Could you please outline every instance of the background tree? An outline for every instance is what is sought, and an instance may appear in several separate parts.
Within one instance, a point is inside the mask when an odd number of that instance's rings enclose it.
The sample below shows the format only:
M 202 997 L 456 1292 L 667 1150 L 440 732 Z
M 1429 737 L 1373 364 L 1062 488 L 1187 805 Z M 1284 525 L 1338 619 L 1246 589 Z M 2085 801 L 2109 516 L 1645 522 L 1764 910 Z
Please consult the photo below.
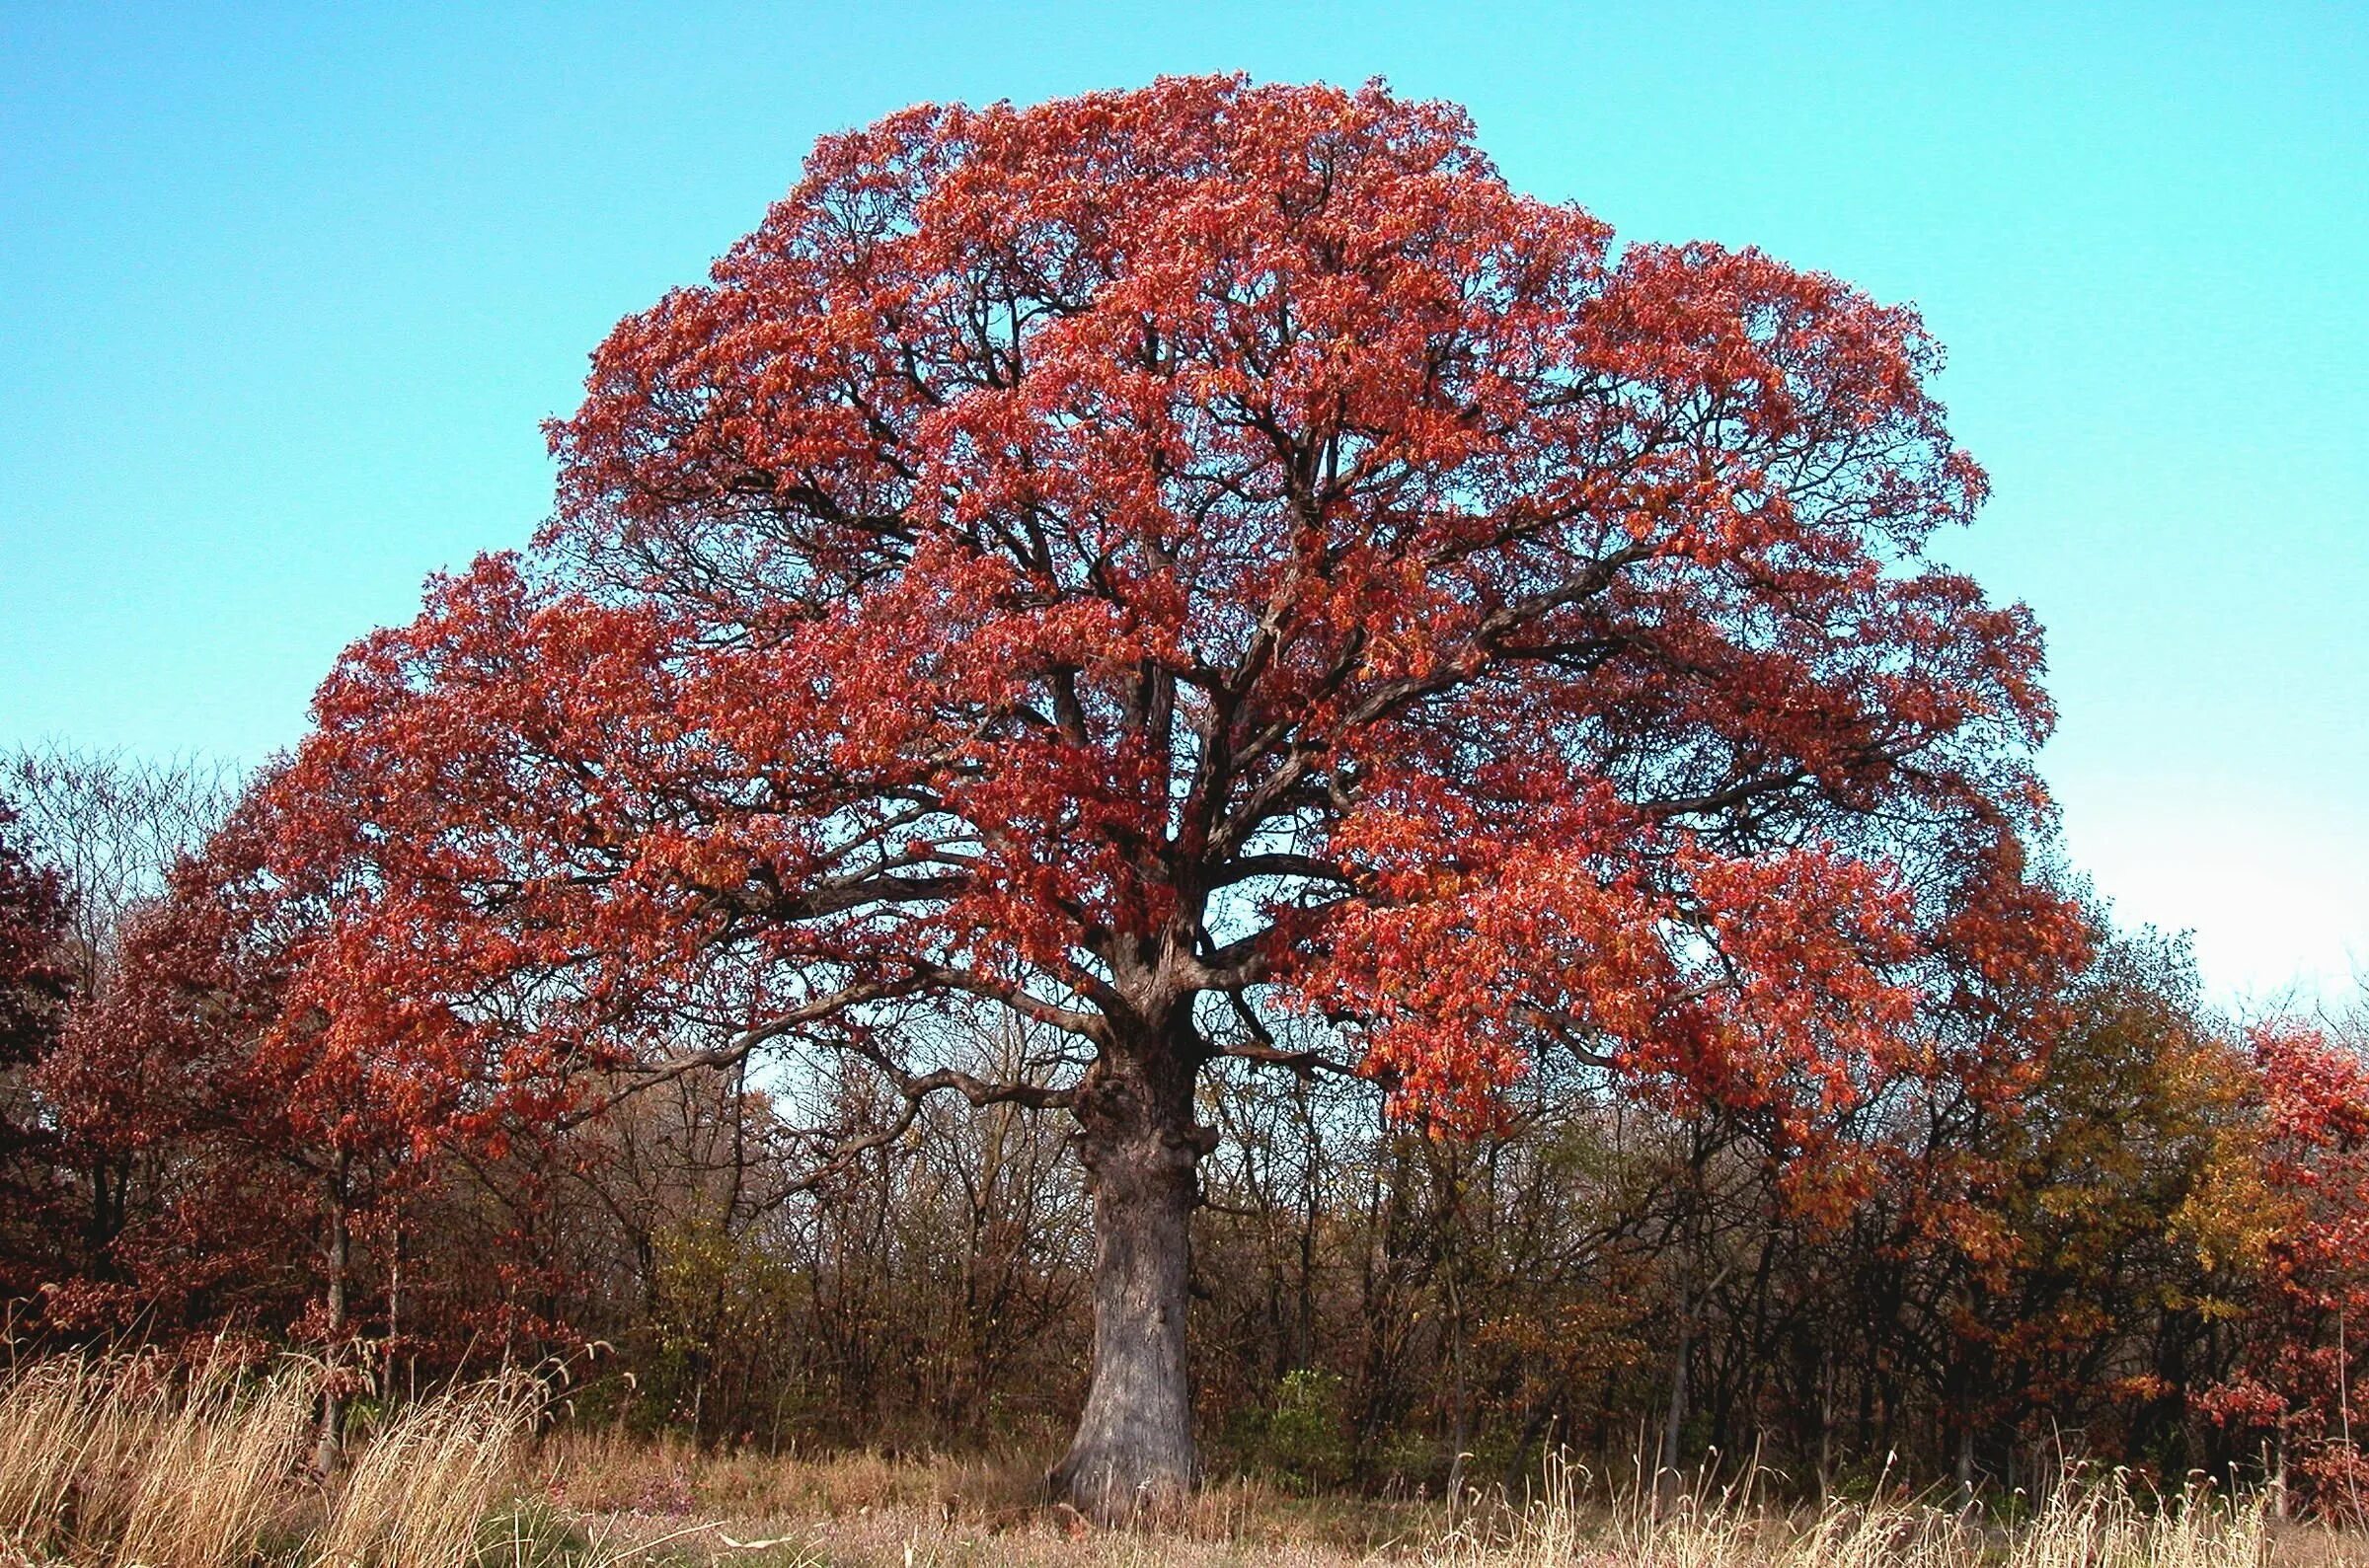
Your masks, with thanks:
M 272 875 L 264 855 L 276 830 L 268 788 L 249 793 L 201 849 L 172 868 L 164 895 L 134 911 L 113 936 L 107 984 L 83 1005 L 39 1074 L 65 1135 L 106 1166 L 145 1173 L 143 1201 L 106 1240 L 100 1273 L 51 1304 L 60 1322 L 153 1319 L 163 1326 L 232 1320 L 278 1324 L 321 1347 L 345 1374 L 354 1374 L 356 1232 L 420 1176 L 421 1160 L 451 1155 L 490 1126 L 471 1080 L 400 1036 L 379 1036 L 368 1051 L 326 1035 L 320 1018 L 290 1005 L 290 978 L 305 962 L 341 890 L 328 883 Z M 318 1461 L 326 1468 L 339 1452 L 345 1382 L 331 1380 Z
M 122 933 L 134 912 L 164 893 L 168 875 L 182 859 L 201 848 L 226 815 L 240 787 L 236 769 L 192 755 L 147 760 L 123 751 L 49 744 L 20 749 L 0 759 L 0 790 L 15 802 L 28 852 L 61 878 L 68 910 L 68 954 L 78 995 L 95 996 L 105 989 Z
M 2325 1514 L 2369 1521 L 2369 1456 L 2364 1456 L 2355 1406 L 2369 1359 L 2359 1325 L 2369 1318 L 2369 1061 L 2339 1037 L 2296 1019 L 2276 1019 L 2250 1029 L 2246 1043 L 2258 1072 L 2254 1152 L 2208 1194 L 2213 1210 L 2191 1221 L 2201 1239 L 2254 1274 L 2246 1315 L 2234 1322 L 2235 1353 L 2221 1382 L 2193 1390 L 2198 1403 L 2225 1434 L 2270 1450 L 2270 1465 L 2282 1490 L 2293 1478 Z
M 63 888 L 54 870 L 35 862 L 26 853 L 20 820 L 5 795 L 0 795 L 0 1303 L 20 1299 L 60 1262 L 54 1243 L 56 1218 L 67 1197 L 56 1177 L 56 1140 L 32 1091 L 30 1070 L 49 1052 L 64 1022 L 71 990 L 65 943 L 67 908 Z
M 237 788 L 235 770 L 194 756 L 148 760 L 124 752 L 48 744 L 0 756 L 0 793 L 15 801 L 20 814 L 17 835 L 26 854 L 57 877 L 64 922 L 57 953 L 76 1013 L 104 1007 L 116 977 L 123 938 L 136 914 L 165 894 L 169 874 L 183 858 L 199 850 L 226 814 Z M 81 1213 L 75 1244 L 88 1270 L 108 1272 L 111 1245 L 152 1183 L 127 1146 L 105 1146 L 70 1136 L 50 1148 L 57 1191 Z M 24 1090 L 36 1094 L 37 1074 L 26 1077 Z M 56 1124 L 62 1118 L 44 1110 L 42 1121 Z

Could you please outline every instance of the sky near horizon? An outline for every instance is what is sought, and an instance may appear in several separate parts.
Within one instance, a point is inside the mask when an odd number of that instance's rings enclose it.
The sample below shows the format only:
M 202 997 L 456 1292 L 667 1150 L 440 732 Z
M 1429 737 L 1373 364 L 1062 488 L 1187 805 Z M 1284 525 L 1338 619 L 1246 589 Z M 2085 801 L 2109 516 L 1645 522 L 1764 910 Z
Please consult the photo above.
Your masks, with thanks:
M 1982 520 L 1939 551 L 2040 616 L 2061 721 L 2040 762 L 2062 806 L 2066 854 L 2127 924 L 2192 931 L 2203 979 L 2222 1002 L 2262 1004 L 2289 988 L 2339 998 L 2369 958 L 2369 6 L 1237 5 L 42 6 L 0 4 L 0 748 L 44 740 L 255 762 L 300 737 L 311 691 L 348 639 L 411 615 L 424 574 L 523 541 L 551 503 L 539 420 L 574 407 L 587 353 L 613 322 L 703 270 L 790 186 L 812 139 L 920 100 L 1033 101 L 1177 72 L 1243 69 L 1263 80 L 1390 81 L 1402 94 L 1459 100 L 1514 187 L 1589 207 L 1626 237 L 1750 245 L 1919 307 L 1951 355 L 1938 388 L 1995 486 Z

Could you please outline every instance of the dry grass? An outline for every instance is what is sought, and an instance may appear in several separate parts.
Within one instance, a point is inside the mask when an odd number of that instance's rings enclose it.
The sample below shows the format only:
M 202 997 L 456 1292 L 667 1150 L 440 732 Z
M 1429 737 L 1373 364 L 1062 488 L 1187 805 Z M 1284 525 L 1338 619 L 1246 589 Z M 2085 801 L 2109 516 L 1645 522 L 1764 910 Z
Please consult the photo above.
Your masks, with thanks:
M 529 1379 L 508 1378 L 438 1395 L 410 1406 L 363 1445 L 344 1476 L 324 1525 L 310 1542 L 310 1560 L 339 1568 L 425 1568 L 473 1562 L 482 1522 L 503 1497 L 517 1455 L 541 1413 L 543 1389 Z
M 175 1367 L 156 1357 L 57 1358 L 38 1362 L 13 1375 L 0 1391 L 0 1537 L 53 1552 L 84 1546 L 109 1553 L 106 1559 L 162 1568 L 210 1568 L 244 1561 L 269 1531 L 308 1431 L 317 1394 L 313 1368 L 293 1362 L 263 1378 L 249 1378 L 218 1353 L 193 1367 Z
M 1664 1498 L 1643 1487 L 1608 1492 L 1574 1466 L 1551 1462 L 1530 1501 L 1473 1495 L 1452 1506 L 1435 1501 L 1293 1497 L 1249 1480 L 1212 1485 L 1159 1531 L 1105 1532 L 1038 1501 L 1036 1463 L 720 1455 L 573 1432 L 528 1445 L 542 1395 L 527 1380 L 498 1380 L 417 1403 L 361 1434 L 341 1476 L 325 1489 L 306 1479 L 302 1462 L 318 1414 L 319 1369 L 297 1360 L 251 1372 L 219 1356 L 190 1366 L 134 1356 L 42 1360 L 0 1379 L 0 1564 L 128 1568 L 692 1568 L 734 1562 L 757 1568 L 1202 1568 L 1255 1563 L 1303 1568 L 1399 1563 L 1459 1568 L 2369 1568 L 2369 1545 L 2358 1535 L 2269 1525 L 2257 1503 L 2199 1491 L 2162 1499 L 2109 1475 L 2067 1486 L 2014 1527 L 1908 1497 L 1796 1510 L 1763 1500 L 1752 1479 Z
M 2246 1568 L 2271 1560 L 2271 1533 L 2258 1500 L 2232 1500 L 2200 1487 L 2169 1499 L 2138 1491 L 2122 1475 L 2074 1479 L 2058 1487 L 2035 1513 L 2012 1526 L 2000 1526 L 1978 1512 L 1901 1496 L 1861 1504 L 1836 1499 L 1813 1511 L 1757 1502 L 1752 1476 L 1718 1491 L 1703 1486 L 1669 1499 L 1634 1487 L 1605 1504 L 1591 1504 L 1585 1476 L 1551 1460 L 1540 1500 L 1523 1509 L 1490 1511 L 1455 1531 L 1445 1560 L 1506 1568 L 1599 1561 L 1657 1568 Z
M 476 1562 L 480 1521 L 503 1500 L 540 1404 L 540 1389 L 527 1379 L 499 1379 L 422 1401 L 361 1439 L 343 1473 L 326 1488 L 313 1484 L 303 1467 L 319 1412 L 319 1367 L 293 1358 L 253 1373 L 218 1352 L 191 1366 L 152 1355 L 48 1358 L 18 1369 L 0 1382 L 0 1559 L 120 1568 L 244 1568 L 264 1563 L 339 1568 L 461 1568 Z
M 2015 1526 L 1909 1497 L 1799 1509 L 1761 1500 L 1753 1480 L 1657 1499 L 1649 1488 L 1605 1489 L 1569 1463 L 1550 1462 L 1530 1502 L 1474 1494 L 1460 1503 L 1294 1497 L 1240 1479 L 1206 1489 L 1185 1516 L 1151 1533 L 1104 1532 L 1035 1503 L 1036 1464 L 990 1465 L 952 1459 L 893 1461 L 872 1455 L 783 1460 L 566 1435 L 544 1444 L 535 1464 L 540 1491 L 575 1519 L 595 1524 L 611 1551 L 646 1543 L 684 1562 L 821 1563 L 843 1568 L 1011 1564 L 1023 1568 L 1201 1568 L 1254 1563 L 1309 1568 L 1394 1563 L 1458 1568 L 2369 1568 L 2369 1540 L 2332 1531 L 2270 1525 L 2257 1502 L 2197 1492 L 2161 1498 L 2114 1474 L 2075 1482 Z

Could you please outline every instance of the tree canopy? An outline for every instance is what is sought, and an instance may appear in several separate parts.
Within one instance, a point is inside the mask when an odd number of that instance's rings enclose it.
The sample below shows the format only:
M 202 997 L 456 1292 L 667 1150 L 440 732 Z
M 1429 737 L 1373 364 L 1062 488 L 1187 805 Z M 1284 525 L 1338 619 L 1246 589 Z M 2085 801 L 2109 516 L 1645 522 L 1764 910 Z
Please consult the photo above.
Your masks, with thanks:
M 1509 190 L 1452 107 L 1214 77 L 1020 109 L 915 109 L 818 146 L 801 185 L 697 286 L 622 324 L 596 354 L 584 409 L 552 427 L 563 504 L 535 548 L 437 584 L 420 621 L 357 643 L 331 680 L 285 788 L 288 870 L 359 877 L 304 986 L 336 1034 L 445 1033 L 644 1062 L 684 1044 L 809 1036 L 883 1054 L 880 1003 L 954 994 L 1012 1008 L 1099 1050 L 1187 1025 L 1209 1050 L 1272 1050 L 1261 1016 L 1321 1014 L 1414 1102 L 1466 1108 L 1553 1038 L 1675 1086 L 1799 1122 L 1891 1059 L 1920 975 L 1946 957 L 1974 985 L 2010 979 L 2047 903 L 2023 887 L 2019 838 L 2046 809 L 2025 756 L 2049 723 L 2035 628 L 1920 554 L 1933 529 L 1968 519 L 1984 485 L 1926 388 L 1940 356 L 1913 314 L 1747 251 L 1613 244 L 1600 221 Z

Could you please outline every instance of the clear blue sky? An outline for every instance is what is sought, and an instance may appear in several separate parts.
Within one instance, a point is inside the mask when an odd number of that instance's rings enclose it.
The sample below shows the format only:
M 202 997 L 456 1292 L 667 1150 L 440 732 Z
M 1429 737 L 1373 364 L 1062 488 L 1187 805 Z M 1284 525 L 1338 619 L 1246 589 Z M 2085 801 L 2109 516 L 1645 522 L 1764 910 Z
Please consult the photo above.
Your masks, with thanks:
M 921 99 L 1032 100 L 1172 72 L 1244 68 L 1264 79 L 1362 81 L 1462 101 L 1517 187 L 1585 203 L 1630 236 L 1747 243 L 1921 305 L 1953 356 L 1941 387 L 1997 487 L 1985 520 L 1947 551 L 2046 623 L 2063 723 L 2043 762 L 2064 806 L 2070 851 L 2126 919 L 2194 930 L 2208 982 L 2231 998 L 2369 966 L 2369 8 L 2329 6 L 1010 6 L 953 5 L 0 7 L 0 745 L 42 738 L 257 759 L 298 737 L 309 693 L 346 639 L 410 612 L 424 572 L 523 539 L 550 502 L 537 420 L 573 406 L 585 354 L 615 319 L 695 276 L 791 183 L 812 138 Z

